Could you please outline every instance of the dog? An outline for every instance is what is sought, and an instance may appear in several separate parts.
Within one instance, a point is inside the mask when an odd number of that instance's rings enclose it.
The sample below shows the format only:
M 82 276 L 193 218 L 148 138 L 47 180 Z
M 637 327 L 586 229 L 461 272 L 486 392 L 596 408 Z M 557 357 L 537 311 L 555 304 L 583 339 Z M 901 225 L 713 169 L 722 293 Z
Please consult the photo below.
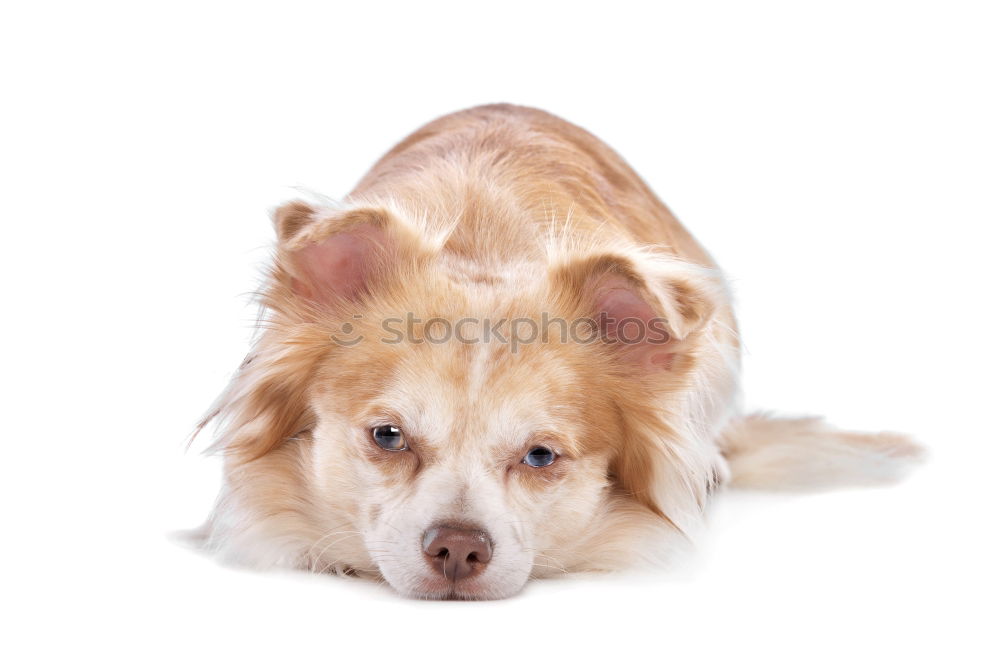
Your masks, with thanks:
M 202 533 L 204 546 L 225 560 L 253 567 L 290 567 L 385 581 L 402 595 L 421 598 L 495 599 L 515 595 L 530 578 L 668 562 L 699 525 L 709 499 L 721 487 L 794 488 L 887 482 L 899 478 L 922 453 L 905 435 L 840 432 L 817 420 L 742 413 L 739 399 L 740 340 L 727 283 L 710 256 L 621 157 L 587 131 L 538 109 L 492 104 L 444 116 L 415 131 L 379 160 L 345 201 L 293 201 L 275 210 L 276 251 L 262 291 L 262 325 L 246 360 L 197 428 L 218 424 L 212 450 L 224 455 L 224 487 Z

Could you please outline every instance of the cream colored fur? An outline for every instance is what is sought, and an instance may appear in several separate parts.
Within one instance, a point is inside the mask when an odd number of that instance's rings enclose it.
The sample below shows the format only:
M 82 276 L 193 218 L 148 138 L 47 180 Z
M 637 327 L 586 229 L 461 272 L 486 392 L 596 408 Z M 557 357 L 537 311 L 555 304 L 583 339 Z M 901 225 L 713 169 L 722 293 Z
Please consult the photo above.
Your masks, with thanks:
M 497 598 L 515 594 L 529 578 L 665 561 L 698 527 L 711 494 L 727 481 L 753 487 L 818 487 L 894 480 L 920 451 L 903 436 L 843 433 L 813 421 L 740 415 L 738 407 L 739 339 L 726 282 L 709 256 L 621 158 L 589 133 L 541 111 L 497 104 L 442 117 L 411 135 L 378 162 L 343 204 L 292 202 L 274 215 L 279 241 L 264 292 L 261 332 L 245 362 L 203 422 L 219 424 L 214 450 L 225 456 L 225 485 L 205 531 L 205 545 L 228 561 L 258 567 L 285 566 L 365 576 L 386 581 L 403 594 L 420 597 Z M 421 549 L 423 535 L 439 523 L 471 526 L 489 535 L 493 559 L 467 580 L 446 580 Z M 426 341 L 454 322 L 505 319 L 499 330 L 511 338 L 519 329 L 513 322 L 552 315 L 604 336 L 599 344 L 537 339 L 516 349 L 498 339 Z M 417 314 L 416 341 L 386 342 L 386 322 Z M 388 452 L 373 441 L 373 429 L 386 424 L 402 428 L 407 449 Z M 550 466 L 529 467 L 525 455 L 539 445 L 557 454 Z M 647 334 L 637 343 L 628 342 L 628 320 Z

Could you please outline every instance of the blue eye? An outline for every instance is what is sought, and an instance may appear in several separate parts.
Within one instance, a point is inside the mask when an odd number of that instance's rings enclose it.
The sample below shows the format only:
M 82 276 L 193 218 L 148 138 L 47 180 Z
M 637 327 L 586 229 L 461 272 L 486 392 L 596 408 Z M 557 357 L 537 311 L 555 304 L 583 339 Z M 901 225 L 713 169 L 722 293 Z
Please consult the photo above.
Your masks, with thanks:
M 407 449 L 407 445 L 400 428 L 390 425 L 384 425 L 373 428 L 372 433 L 372 438 L 378 446 L 388 451 L 401 451 Z
M 545 447 L 535 447 L 527 453 L 522 462 L 532 467 L 545 467 L 552 464 L 555 460 L 557 456 L 552 450 Z

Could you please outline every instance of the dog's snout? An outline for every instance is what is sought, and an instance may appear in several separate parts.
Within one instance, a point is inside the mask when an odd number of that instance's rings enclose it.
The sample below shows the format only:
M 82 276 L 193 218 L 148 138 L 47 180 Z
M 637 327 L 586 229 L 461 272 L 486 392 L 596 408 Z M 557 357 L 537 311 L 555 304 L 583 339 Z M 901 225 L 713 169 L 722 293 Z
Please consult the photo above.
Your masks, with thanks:
M 439 525 L 429 529 L 424 533 L 422 544 L 425 556 L 433 569 L 452 582 L 476 575 L 485 568 L 492 556 L 492 544 L 489 536 L 485 531 L 473 528 Z

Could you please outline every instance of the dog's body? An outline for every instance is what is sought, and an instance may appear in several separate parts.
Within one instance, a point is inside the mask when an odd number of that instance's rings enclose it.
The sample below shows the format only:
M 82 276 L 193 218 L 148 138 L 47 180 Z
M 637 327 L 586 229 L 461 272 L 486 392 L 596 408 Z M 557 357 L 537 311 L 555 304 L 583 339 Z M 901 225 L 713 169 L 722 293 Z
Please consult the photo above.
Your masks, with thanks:
M 277 211 L 278 252 L 265 294 L 266 324 L 251 354 L 208 417 L 223 423 L 217 447 L 226 454 L 226 485 L 207 528 L 207 544 L 231 560 L 258 566 L 283 565 L 380 577 L 404 594 L 427 597 L 492 598 L 513 594 L 531 577 L 567 571 L 616 569 L 637 561 L 661 559 L 671 538 L 696 526 L 711 491 L 726 481 L 769 487 L 875 481 L 893 479 L 920 451 L 902 436 L 841 433 L 814 421 L 743 417 L 738 410 L 739 339 L 728 291 L 712 260 L 635 173 L 610 149 L 585 131 L 541 111 L 501 105 L 471 109 L 435 120 L 400 143 L 372 168 L 343 206 L 320 208 L 296 201 Z

